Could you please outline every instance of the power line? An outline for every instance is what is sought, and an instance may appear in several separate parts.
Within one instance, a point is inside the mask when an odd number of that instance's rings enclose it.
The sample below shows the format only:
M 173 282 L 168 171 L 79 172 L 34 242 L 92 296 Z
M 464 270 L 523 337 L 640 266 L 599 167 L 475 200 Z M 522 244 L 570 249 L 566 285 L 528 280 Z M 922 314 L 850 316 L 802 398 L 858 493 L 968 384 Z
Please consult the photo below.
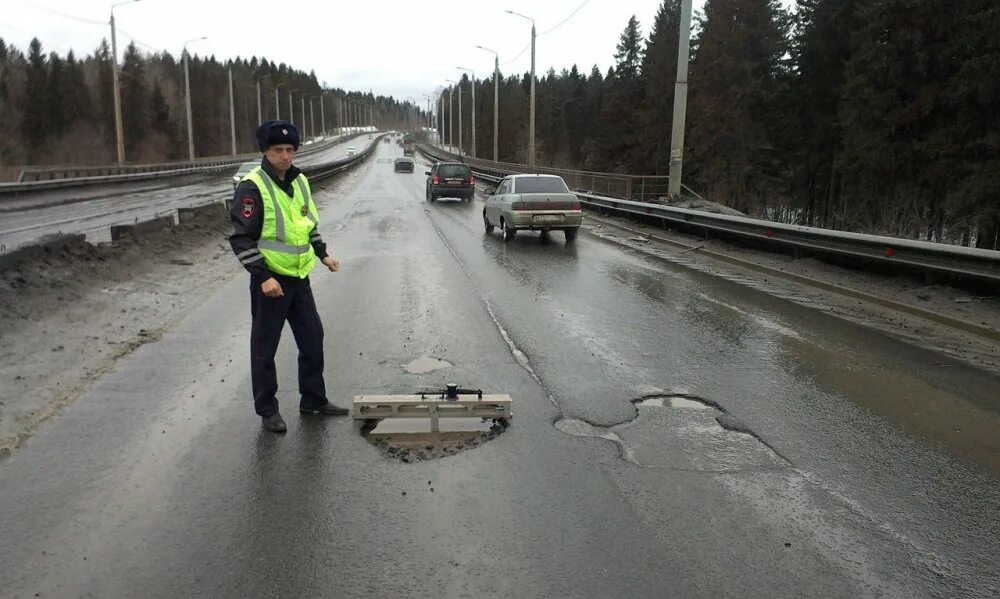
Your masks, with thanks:
M 585 0 L 567 16 L 554 26 L 540 33 L 536 34 L 536 38 L 551 32 L 557 29 L 566 23 L 588 4 L 590 0 Z M 530 42 L 515 56 L 509 60 L 502 63 L 503 66 L 507 66 L 522 56 L 530 47 Z
M 69 19 L 83 23 L 92 25 L 103 26 L 107 25 L 107 23 L 84 18 L 62 12 L 45 6 L 38 3 L 33 0 L 24 0 L 40 9 L 53 14 Z
M 163 50 L 161 48 L 157 48 L 138 39 L 133 35 L 124 30 L 119 27 L 116 27 L 116 32 L 122 34 L 136 44 L 136 45 L 141 46 L 155 53 L 159 53 Z
M 516 56 L 509 60 L 504 62 L 501 66 L 506 66 L 517 60 L 519 58 L 529 49 L 531 44 L 530 43 L 524 47 Z
M 557 24 L 549 29 L 536 35 L 541 36 L 547 34 L 560 27 L 567 22 L 579 12 L 583 8 L 587 5 L 590 0 L 584 0 L 576 9 L 565 18 Z

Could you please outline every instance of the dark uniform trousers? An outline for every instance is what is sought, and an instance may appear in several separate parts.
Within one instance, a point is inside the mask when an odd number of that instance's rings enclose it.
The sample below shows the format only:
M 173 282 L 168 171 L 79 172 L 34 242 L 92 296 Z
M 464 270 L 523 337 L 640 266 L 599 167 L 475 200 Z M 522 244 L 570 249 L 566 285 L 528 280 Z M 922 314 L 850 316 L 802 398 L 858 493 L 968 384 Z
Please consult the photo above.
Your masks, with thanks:
M 298 376 L 301 407 L 306 408 L 322 405 L 327 401 L 323 373 L 324 366 L 323 349 L 323 329 L 316 307 L 308 277 L 303 279 L 274 274 L 274 278 L 280 283 L 284 296 L 277 298 L 269 298 L 264 295 L 259 284 L 251 282 L 251 308 L 252 318 L 251 341 L 252 384 L 256 413 L 266 418 L 279 410 L 276 394 L 278 388 L 275 357 L 285 320 L 289 323 L 298 348 Z

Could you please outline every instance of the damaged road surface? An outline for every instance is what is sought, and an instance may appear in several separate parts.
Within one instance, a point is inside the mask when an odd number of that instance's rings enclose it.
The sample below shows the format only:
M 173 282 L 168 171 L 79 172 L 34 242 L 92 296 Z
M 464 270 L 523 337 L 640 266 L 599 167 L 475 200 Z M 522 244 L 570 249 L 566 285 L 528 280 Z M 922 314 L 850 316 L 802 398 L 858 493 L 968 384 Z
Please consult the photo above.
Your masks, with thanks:
M 382 143 L 375 158 L 342 179 L 340 191 L 317 191 L 323 236 L 343 270 L 313 273 L 312 286 L 325 327 L 327 385 L 331 400 L 348 406 L 354 396 L 408 394 L 453 383 L 511 396 L 516 416 L 502 432 L 481 421 L 446 441 L 412 438 L 407 461 L 388 441 L 415 431 L 369 428 L 350 420 L 298 416 L 295 351 L 290 333 L 278 351 L 279 399 L 290 430 L 282 437 L 262 431 L 250 401 L 247 277 L 204 277 L 189 266 L 177 275 L 196 296 L 181 317 L 144 326 L 158 337 L 111 362 L 0 464 L 0 595 L 18 597 L 330 596 L 335 597 L 994 597 L 1000 594 L 1000 385 L 994 377 L 854 324 L 585 235 L 569 245 L 558 235 L 520 234 L 509 243 L 482 230 L 482 200 L 425 202 L 423 174 L 392 173 L 391 160 L 402 150 Z M 20 340 L 7 337 L 2 346 L 12 360 Z M 28 394 L 43 381 L 33 378 L 16 388 Z M 50 367 L 67 367 L 74 358 L 66 351 Z

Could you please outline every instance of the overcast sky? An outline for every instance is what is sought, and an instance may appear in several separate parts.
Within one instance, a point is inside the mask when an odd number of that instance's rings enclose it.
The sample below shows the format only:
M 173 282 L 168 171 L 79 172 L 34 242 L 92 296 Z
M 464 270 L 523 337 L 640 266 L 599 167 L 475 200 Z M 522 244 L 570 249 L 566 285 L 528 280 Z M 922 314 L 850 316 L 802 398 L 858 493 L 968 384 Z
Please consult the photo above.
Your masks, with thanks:
M 534 18 L 537 25 L 536 68 L 540 75 L 551 66 L 558 71 L 575 63 L 587 74 L 595 63 L 604 71 L 612 64 L 616 43 L 630 16 L 635 13 L 646 37 L 661 0 L 545 0 L 421 0 L 291 0 L 283 2 L 253 0 L 143 0 L 115 8 L 120 53 L 131 38 L 146 52 L 166 50 L 178 57 L 185 41 L 206 35 L 209 39 L 189 45 L 191 53 L 213 54 L 219 59 L 258 56 L 316 73 L 318 79 L 332 87 L 369 91 L 403 100 L 410 95 L 424 105 L 423 94 L 430 94 L 447 80 L 461 77 L 457 65 L 474 69 L 478 77 L 487 76 L 493 67 L 493 55 L 475 48 L 478 44 L 499 52 L 502 73 L 527 72 L 530 68 L 530 50 L 519 54 L 530 43 L 530 22 L 504 13 L 507 8 Z M 79 57 L 92 53 L 103 37 L 110 37 L 108 22 L 112 0 L 0 0 L 5 10 L 0 13 L 0 36 L 25 51 L 32 36 L 40 38 L 45 50 L 63 55 L 72 48 Z M 695 11 L 701 8 L 705 0 L 694 0 Z

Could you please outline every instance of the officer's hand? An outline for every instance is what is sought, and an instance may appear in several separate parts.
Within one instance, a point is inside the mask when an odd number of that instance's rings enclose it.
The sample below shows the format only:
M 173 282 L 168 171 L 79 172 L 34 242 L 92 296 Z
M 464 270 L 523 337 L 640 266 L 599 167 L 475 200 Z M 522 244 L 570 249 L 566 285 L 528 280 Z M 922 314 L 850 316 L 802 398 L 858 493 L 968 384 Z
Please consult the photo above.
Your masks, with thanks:
M 329 256 L 322 259 L 322 263 L 332 272 L 337 272 L 340 268 L 340 262 L 337 260 Z
M 264 295 L 269 298 L 278 298 L 283 296 L 283 291 L 280 284 L 274 277 L 268 279 L 261 284 L 261 289 Z

